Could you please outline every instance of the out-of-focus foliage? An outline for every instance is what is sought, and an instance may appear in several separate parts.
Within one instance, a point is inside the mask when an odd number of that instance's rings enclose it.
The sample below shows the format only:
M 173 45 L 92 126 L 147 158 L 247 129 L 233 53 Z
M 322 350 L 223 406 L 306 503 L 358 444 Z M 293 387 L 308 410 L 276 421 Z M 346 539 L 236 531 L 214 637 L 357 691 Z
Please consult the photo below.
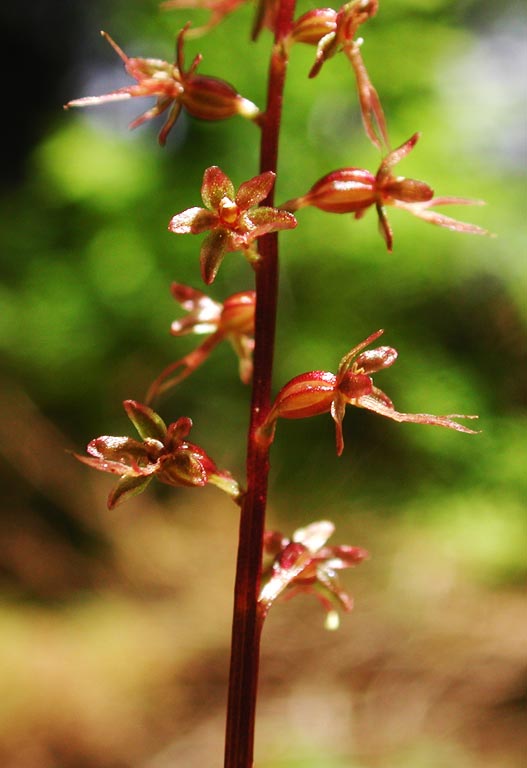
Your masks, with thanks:
M 498 234 L 495 239 L 457 235 L 426 224 L 395 210 L 389 212 L 395 235 L 394 254 L 386 253 L 372 212 L 361 221 L 308 209 L 298 212 L 299 228 L 282 234 L 282 277 L 275 373 L 276 389 L 298 373 L 316 368 L 335 371 L 343 353 L 378 328 L 385 327 L 384 343 L 399 349 L 399 362 L 378 377 L 400 411 L 480 414 L 481 435 L 472 437 L 420 426 L 391 424 L 371 413 L 349 412 L 345 425 L 346 451 L 337 461 L 331 419 L 279 423 L 272 457 L 271 513 L 292 529 L 331 512 L 337 524 L 381 518 L 408 537 L 432 537 L 452 568 L 451 580 L 461 577 L 481 590 L 514 589 L 525 569 L 525 287 L 525 102 L 521 57 L 526 16 L 521 4 L 441 0 L 381 2 L 378 15 L 363 28 L 363 57 L 383 103 L 395 147 L 417 130 L 423 134 L 417 148 L 399 169 L 402 174 L 427 181 L 438 193 L 486 199 L 487 207 L 451 211 Z M 199 12 L 159 13 L 156 2 L 95 3 L 77 13 L 74 38 L 57 39 L 51 22 L 38 28 L 66 58 L 56 73 L 55 102 L 32 112 L 31 83 L 13 107 L 16 122 L 33 126 L 19 157 L 18 174 L 10 174 L 1 188 L 0 354 L 3 362 L 2 398 L 7 405 L 1 469 L 6 490 L 4 538 L 11 548 L 4 562 L 4 592 L 9 598 L 67 599 L 106 581 L 115 557 L 100 512 L 95 510 L 85 469 L 87 500 L 81 514 L 83 488 L 76 479 L 60 494 L 61 469 L 54 484 L 35 462 L 46 462 L 46 440 L 37 424 L 52 422 L 78 449 L 95 435 L 123 433 L 122 399 L 141 399 L 153 377 L 194 343 L 168 335 L 170 323 L 180 313 L 168 290 L 172 280 L 200 287 L 197 238 L 176 238 L 166 230 L 171 215 L 200 203 L 199 191 L 204 167 L 219 164 L 237 185 L 257 173 L 258 128 L 240 118 L 209 125 L 182 116 L 163 151 L 156 145 L 157 123 L 128 133 L 125 125 L 147 105 L 138 101 L 63 114 L 61 104 L 71 98 L 101 93 L 128 83 L 119 59 L 98 35 L 99 27 L 108 31 L 129 55 L 172 58 L 176 32 L 188 18 L 205 19 Z M 326 172 L 347 165 L 375 170 L 380 159 L 363 134 L 352 72 L 344 56 L 328 60 L 317 79 L 307 80 L 315 49 L 299 46 L 293 50 L 286 95 L 277 203 L 303 193 Z M 242 475 L 249 392 L 237 379 L 237 360 L 227 346 L 216 349 L 205 365 L 164 400 L 159 410 L 168 421 L 191 415 L 196 440 L 233 471 Z M 231 81 L 242 94 L 263 107 L 269 34 L 248 43 L 253 8 L 247 5 L 204 38 L 188 41 L 187 56 L 204 53 L 200 71 Z M 219 301 L 235 291 L 252 288 L 251 268 L 240 254 L 228 254 L 209 295 Z M 83 636 L 82 624 L 104 628 L 121 610 L 105 603 L 73 620 L 74 631 Z M 40 530 L 46 547 L 56 546 L 57 573 L 35 578 Z M 436 748 L 433 736 L 399 758 L 405 766 L 423 767 Z M 278 757 L 268 767 L 308 765 L 307 758 Z M 378 528 L 365 541 L 353 527 L 354 543 L 376 550 Z M 13 637 L 26 636 L 16 620 L 7 612 L 3 620 Z M 345 765 L 337 757 L 315 760 L 317 768 Z M 450 751 L 442 764 L 469 766 Z M 38 549 L 34 561 L 24 549 L 26 538 Z M 95 759 L 89 766 L 132 765 Z M 19 429 L 19 443 L 9 438 L 10 423 Z M 123 627 L 136 618 L 123 607 Z M 162 631 L 152 641 L 166 653 Z M 102 635 L 92 640 L 96 648 L 108 642 Z M 64 455 L 64 474 L 70 477 L 69 457 Z M 95 496 L 103 508 L 106 487 Z M 163 536 L 153 535 L 156 553 Z

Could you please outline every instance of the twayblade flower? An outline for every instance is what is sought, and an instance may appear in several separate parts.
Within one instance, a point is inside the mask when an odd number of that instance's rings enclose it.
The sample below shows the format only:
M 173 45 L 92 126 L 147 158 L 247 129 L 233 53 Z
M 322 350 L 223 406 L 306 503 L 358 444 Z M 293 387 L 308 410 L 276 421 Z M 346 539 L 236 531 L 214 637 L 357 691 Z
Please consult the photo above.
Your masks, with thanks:
M 155 476 L 160 482 L 173 486 L 187 486 L 202 487 L 209 483 L 215 485 L 237 501 L 241 493 L 239 486 L 229 472 L 218 469 L 210 457 L 198 446 L 186 440 L 192 426 L 191 418 L 182 417 L 167 427 L 159 415 L 147 406 L 132 400 L 126 400 L 123 404 L 127 414 L 140 435 L 141 440 L 126 437 L 102 436 L 94 439 L 87 446 L 88 456 L 74 454 L 80 461 L 98 470 L 119 475 L 120 479 L 116 487 L 110 492 L 107 503 L 109 509 L 142 492 Z
M 321 210 L 334 213 L 354 213 L 356 219 L 362 218 L 368 208 L 375 206 L 378 214 L 380 231 L 391 253 L 393 245 L 393 234 L 386 215 L 385 206 L 391 205 L 405 210 L 430 223 L 459 232 L 488 236 L 489 232 L 476 225 L 459 221 L 432 210 L 435 206 L 455 204 L 468 205 L 484 205 L 483 201 L 466 199 L 457 197 L 435 197 L 432 189 L 424 182 L 392 174 L 392 168 L 412 150 L 421 135 L 417 132 L 406 142 L 388 154 L 382 162 L 375 176 L 365 169 L 347 168 L 336 170 L 317 181 L 305 195 L 291 200 L 280 206 L 285 210 L 294 211 L 307 206 L 313 206 Z
M 213 166 L 205 170 L 201 191 L 201 195 L 205 208 L 195 207 L 186 210 L 172 217 L 168 229 L 175 234 L 199 234 L 211 230 L 202 245 L 200 255 L 201 271 L 204 282 L 209 285 L 214 280 L 225 252 L 242 251 L 249 261 L 256 261 L 258 256 L 255 246 L 256 239 L 270 232 L 294 228 L 297 223 L 295 217 L 290 213 L 276 208 L 257 205 L 267 197 L 274 183 L 275 174 L 270 171 L 259 175 L 243 183 L 236 192 L 230 179 L 219 167 Z
M 280 390 L 264 423 L 260 428 L 258 436 L 263 443 L 272 441 L 276 422 L 279 417 L 293 419 L 308 417 L 330 412 L 335 423 L 337 455 L 341 455 L 344 447 L 342 427 L 346 404 L 372 411 L 395 421 L 441 426 L 469 434 L 477 433 L 460 423 L 456 419 L 476 419 L 474 415 L 451 414 L 438 416 L 424 413 L 415 414 L 398 412 L 389 397 L 374 385 L 370 374 L 378 372 L 391 366 L 397 358 L 397 350 L 384 346 L 370 350 L 362 351 L 379 338 L 384 330 L 379 330 L 355 347 L 342 358 L 336 375 L 326 371 L 311 371 L 295 377 Z
M 291 539 L 285 538 L 279 531 L 266 531 L 264 538 L 264 561 L 262 575 L 262 584 L 259 601 L 264 617 L 275 600 L 280 597 L 290 598 L 300 593 L 312 594 L 320 601 L 326 613 L 325 627 L 329 629 L 336 629 L 339 624 L 338 608 L 351 611 L 353 604 L 352 599 L 340 584 L 337 571 L 356 566 L 369 556 L 363 548 L 345 545 L 337 546 L 326 546 L 326 542 L 334 531 L 334 525 L 328 521 L 318 521 L 295 531 Z
M 164 369 L 150 387 L 145 402 L 150 403 L 154 398 L 182 381 L 207 359 L 212 350 L 223 340 L 229 340 L 239 358 L 239 374 L 243 383 L 248 384 L 252 376 L 252 353 L 254 345 L 254 312 L 256 295 L 254 291 L 239 292 L 230 296 L 222 303 L 216 302 L 202 292 L 183 284 L 173 283 L 171 289 L 173 296 L 189 314 L 182 319 L 172 322 L 171 332 L 175 337 L 190 334 L 210 334 L 197 348 Z
M 127 73 L 136 80 L 136 84 L 120 88 L 105 95 L 85 97 L 68 102 L 64 108 L 91 106 L 138 97 L 151 96 L 156 97 L 156 104 L 133 121 L 129 127 L 133 129 L 168 110 L 168 117 L 159 134 L 159 143 L 164 146 L 168 134 L 175 123 L 183 106 L 192 116 L 205 120 L 220 120 L 239 115 L 258 122 L 260 111 L 257 106 L 237 93 L 234 87 L 218 78 L 196 74 L 196 70 L 202 59 L 201 54 L 195 57 L 189 69 L 185 71 L 183 50 L 185 35 L 189 27 L 188 23 L 178 34 L 176 63 L 169 63 L 160 59 L 128 57 L 106 32 L 100 32 L 114 49 L 124 63 Z
M 377 92 L 370 80 L 368 73 L 363 61 L 360 48 L 363 42 L 361 38 L 355 39 L 358 30 L 361 25 L 376 14 L 378 9 L 378 0 L 351 0 L 337 11 L 330 8 L 318 8 L 307 12 L 295 22 L 290 39 L 295 42 L 300 42 L 317 46 L 315 62 L 309 74 L 310 78 L 316 77 L 324 62 L 339 51 L 343 51 L 352 65 L 355 75 L 363 124 L 367 135 L 374 145 L 381 149 L 390 147 L 385 117 Z

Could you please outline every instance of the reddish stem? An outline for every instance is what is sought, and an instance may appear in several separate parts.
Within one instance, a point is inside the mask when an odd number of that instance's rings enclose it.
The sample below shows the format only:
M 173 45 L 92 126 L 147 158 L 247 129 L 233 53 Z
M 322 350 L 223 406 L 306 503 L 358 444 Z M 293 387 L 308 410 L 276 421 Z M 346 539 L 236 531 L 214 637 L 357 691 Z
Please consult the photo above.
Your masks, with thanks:
M 253 768 L 255 718 L 261 634 L 264 617 L 257 604 L 260 588 L 263 542 L 269 466 L 268 447 L 258 444 L 255 438 L 256 429 L 263 423 L 270 408 L 270 401 L 278 288 L 278 233 L 272 233 L 259 240 L 260 261 L 256 264 L 256 299 L 254 365 L 251 411 L 247 450 L 247 491 L 242 504 L 235 586 L 224 768 Z M 272 171 L 276 173 L 284 86 L 288 57 L 282 42 L 291 29 L 296 0 L 280 0 L 269 72 L 267 109 L 261 121 L 262 133 L 260 159 L 260 172 Z M 273 205 L 273 191 L 262 204 Z

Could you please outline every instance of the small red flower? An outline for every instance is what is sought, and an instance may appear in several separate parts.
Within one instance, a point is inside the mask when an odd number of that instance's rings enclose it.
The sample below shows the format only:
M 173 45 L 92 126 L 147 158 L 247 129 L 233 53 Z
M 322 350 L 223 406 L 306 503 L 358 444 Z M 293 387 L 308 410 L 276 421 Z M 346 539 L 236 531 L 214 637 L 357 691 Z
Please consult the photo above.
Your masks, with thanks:
M 237 501 L 240 496 L 240 489 L 237 483 L 227 471 L 219 470 L 207 454 L 198 446 L 186 441 L 193 423 L 190 418 L 182 417 L 167 427 L 161 417 L 148 407 L 132 400 L 125 400 L 124 408 L 141 437 L 141 441 L 128 437 L 102 436 L 94 439 L 86 446 L 89 456 L 73 455 L 82 462 L 98 470 L 119 475 L 121 479 L 108 497 L 108 508 L 112 509 L 129 498 L 143 492 L 154 476 L 160 481 L 168 485 L 201 487 L 209 483 L 215 485 Z
M 431 210 L 434 206 L 455 204 L 468 205 L 484 205 L 483 201 L 452 197 L 435 197 L 432 189 L 424 182 L 399 176 L 392 176 L 392 168 L 412 150 L 421 135 L 417 132 L 405 143 L 388 154 L 382 162 L 375 176 L 366 170 L 355 168 L 347 168 L 336 170 L 317 181 L 305 195 L 291 200 L 281 206 L 284 210 L 294 211 L 307 206 L 313 206 L 321 210 L 334 213 L 354 213 L 356 219 L 362 218 L 368 208 L 375 205 L 378 214 L 380 231 L 391 253 L 393 245 L 393 234 L 386 215 L 385 206 L 390 205 L 403 209 L 420 218 L 433 224 L 455 231 L 480 235 L 489 235 L 488 231 L 469 223 L 462 222 Z
M 211 334 L 196 349 L 167 367 L 155 380 L 148 391 L 146 402 L 150 403 L 154 398 L 179 383 L 188 376 L 207 359 L 212 350 L 224 339 L 230 341 L 239 359 L 239 372 L 242 382 L 246 384 L 252 379 L 252 353 L 254 345 L 254 314 L 256 293 L 252 291 L 236 293 L 227 298 L 222 304 L 214 301 L 203 293 L 188 286 L 173 282 L 171 289 L 173 296 L 189 314 L 181 320 L 172 322 L 171 332 L 175 337 L 192 333 L 197 334 Z
M 324 62 L 340 51 L 344 52 L 351 64 L 355 74 L 363 123 L 367 135 L 374 145 L 382 150 L 383 146 L 390 147 L 385 117 L 377 92 L 371 82 L 362 58 L 360 48 L 363 42 L 361 38 L 355 39 L 359 27 L 378 12 L 378 0 L 351 0 L 337 11 L 330 8 L 318 8 L 307 12 L 296 21 L 290 38 L 294 41 L 318 46 L 315 62 L 309 74 L 310 78 L 316 77 Z
M 254 242 L 260 237 L 270 232 L 294 228 L 298 222 L 291 213 L 275 208 L 257 205 L 267 197 L 274 183 L 275 174 L 270 171 L 259 175 L 243 183 L 237 192 L 228 176 L 216 165 L 205 170 L 201 191 L 201 195 L 205 208 L 195 207 L 186 210 L 176 215 L 171 219 L 168 230 L 176 234 L 200 234 L 208 230 L 212 231 L 203 242 L 200 255 L 201 271 L 204 282 L 208 284 L 213 283 L 225 252 L 242 251 L 250 262 L 254 262 L 258 257 Z
M 296 376 L 280 390 L 266 420 L 259 430 L 259 439 L 263 442 L 272 442 L 276 421 L 279 417 L 291 419 L 303 418 L 329 412 L 335 422 L 337 455 L 341 455 L 344 447 L 342 426 L 346 405 L 367 409 L 398 422 L 407 422 L 440 426 L 471 434 L 476 432 L 458 423 L 455 419 L 476 419 L 474 415 L 453 414 L 442 416 L 403 413 L 396 411 L 390 398 L 374 385 L 370 375 L 391 366 L 397 358 L 397 350 L 385 346 L 362 352 L 384 332 L 379 330 L 355 347 L 341 359 L 337 375 L 324 371 L 313 371 Z
M 189 27 L 188 23 L 178 34 L 176 62 L 172 64 L 159 59 L 129 58 L 106 32 L 100 32 L 114 49 L 124 63 L 127 73 L 138 82 L 133 85 L 124 87 L 104 95 L 93 97 L 85 97 L 68 102 L 64 108 L 90 106 L 137 97 L 152 96 L 156 97 L 156 104 L 131 123 L 129 127 L 133 129 L 168 110 L 168 117 L 159 134 L 159 142 L 163 147 L 169 132 L 175 123 L 183 106 L 192 116 L 205 120 L 222 120 L 237 114 L 257 122 L 260 116 L 260 110 L 254 104 L 237 93 L 231 85 L 220 79 L 196 74 L 196 70 L 202 59 L 201 55 L 196 56 L 188 70 L 184 69 L 184 38 Z
M 356 566 L 369 556 L 363 548 L 344 545 L 338 546 L 325 546 L 327 539 L 334 533 L 334 525 L 328 521 L 318 521 L 294 532 L 292 539 L 285 538 L 277 531 L 266 531 L 264 538 L 264 562 L 262 576 L 262 585 L 259 602 L 264 618 L 274 601 L 281 596 L 287 599 L 301 593 L 312 594 L 320 601 L 326 612 L 325 626 L 329 629 L 336 629 L 339 624 L 338 608 L 351 611 L 353 602 L 338 580 L 337 571 Z

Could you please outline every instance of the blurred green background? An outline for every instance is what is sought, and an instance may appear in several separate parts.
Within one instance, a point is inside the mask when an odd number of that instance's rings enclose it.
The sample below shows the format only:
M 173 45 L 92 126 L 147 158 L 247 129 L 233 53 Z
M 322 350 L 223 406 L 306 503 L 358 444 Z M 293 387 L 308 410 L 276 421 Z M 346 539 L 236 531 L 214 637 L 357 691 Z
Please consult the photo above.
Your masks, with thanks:
M 488 207 L 451 211 L 498 234 L 496 239 L 464 236 L 432 227 L 398 210 L 388 211 L 395 234 L 394 254 L 385 252 L 372 211 L 361 221 L 308 209 L 299 213 L 299 228 L 282 235 L 281 291 L 275 373 L 276 388 L 298 373 L 313 369 L 336 370 L 340 356 L 380 326 L 401 357 L 375 380 L 404 412 L 479 413 L 482 433 L 475 437 L 419 426 L 394 424 L 368 412 L 347 409 L 344 456 L 335 459 L 333 423 L 329 417 L 280 424 L 272 454 L 269 524 L 289 534 L 301 524 L 327 517 L 337 522 L 336 540 L 369 548 L 373 558 L 346 579 L 357 605 L 337 634 L 324 633 L 319 607 L 307 599 L 274 608 L 265 631 L 256 762 L 260 768 L 517 768 L 525 757 L 525 575 L 526 203 L 525 7 L 519 3 L 466 0 L 400 0 L 382 3 L 377 17 L 364 26 L 363 57 L 383 102 L 395 147 L 419 129 L 422 139 L 397 172 L 427 181 L 438 193 L 485 199 Z M 237 185 L 258 172 L 258 129 L 240 119 L 210 125 L 182 116 L 163 151 L 156 144 L 159 121 L 129 133 L 125 126 L 148 105 L 142 100 L 65 114 L 61 104 L 74 97 L 103 93 L 130 82 L 115 54 L 97 34 L 103 28 L 131 55 L 173 58 L 175 33 L 187 19 L 205 20 L 199 11 L 160 13 L 156 2 L 47 2 L 2 8 L 8 64 L 0 218 L 2 278 L 0 297 L 2 523 L 0 527 L 0 762 L 8 768 L 171 768 L 221 765 L 237 515 L 216 491 L 155 488 L 111 514 L 104 509 L 112 479 L 76 464 L 65 450 L 80 450 L 95 435 L 129 433 L 121 400 L 142 397 L 152 378 L 197 342 L 169 336 L 170 321 L 182 315 L 168 293 L 172 279 L 200 288 L 197 237 L 175 237 L 166 231 L 170 215 L 198 204 L 203 168 L 219 164 Z M 362 133 L 352 72 L 344 56 L 328 61 L 315 81 L 306 79 L 315 49 L 300 45 L 293 51 L 287 86 L 277 200 L 297 196 L 328 171 L 350 165 L 376 170 L 379 156 Z M 237 379 L 235 357 L 226 345 L 161 404 L 167 421 L 189 414 L 195 422 L 192 437 L 223 466 L 242 476 L 249 392 Z M 254 9 L 248 4 L 201 40 L 188 41 L 187 60 L 202 51 L 201 73 L 221 76 L 262 107 L 270 36 L 247 42 Z M 240 254 L 228 255 L 209 294 L 216 300 L 252 286 L 252 272 Z

